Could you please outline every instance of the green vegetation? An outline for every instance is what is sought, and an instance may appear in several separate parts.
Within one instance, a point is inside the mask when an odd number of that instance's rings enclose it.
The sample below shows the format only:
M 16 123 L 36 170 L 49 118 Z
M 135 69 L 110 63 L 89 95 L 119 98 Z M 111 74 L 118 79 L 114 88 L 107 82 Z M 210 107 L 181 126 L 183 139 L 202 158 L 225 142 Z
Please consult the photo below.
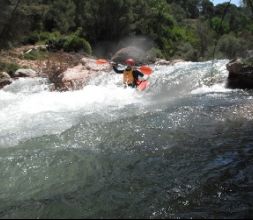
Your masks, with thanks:
M 18 65 L 13 63 L 9 63 L 1 62 L 0 60 L 0 72 L 6 72 L 10 75 L 14 74 L 16 70 L 19 70 L 17 69 L 22 68 Z
M 23 59 L 30 60 L 42 60 L 48 58 L 48 51 L 47 51 L 40 49 L 35 49 L 33 50 L 32 48 L 32 50 L 28 52 L 23 54 L 21 58 Z
M 240 8 L 232 4 L 225 3 L 214 6 L 211 0 L 112 0 L 108 1 L 104 0 L 83 0 L 1 0 L 0 27 L 0 48 L 7 48 L 22 44 L 28 44 L 47 43 L 49 50 L 63 50 L 69 52 L 82 52 L 95 55 L 97 51 L 103 51 L 103 56 L 109 56 L 123 45 L 122 40 L 127 38 L 139 36 L 149 39 L 144 47 L 153 56 L 169 59 L 174 58 L 180 58 L 194 61 L 212 59 L 214 50 L 216 58 L 233 58 L 237 56 L 244 56 L 247 50 L 253 50 L 253 0 L 243 0 Z M 35 52 L 25 56 L 26 59 L 35 59 L 41 55 Z M 111 45 L 104 48 L 98 48 L 98 45 L 106 45 Z

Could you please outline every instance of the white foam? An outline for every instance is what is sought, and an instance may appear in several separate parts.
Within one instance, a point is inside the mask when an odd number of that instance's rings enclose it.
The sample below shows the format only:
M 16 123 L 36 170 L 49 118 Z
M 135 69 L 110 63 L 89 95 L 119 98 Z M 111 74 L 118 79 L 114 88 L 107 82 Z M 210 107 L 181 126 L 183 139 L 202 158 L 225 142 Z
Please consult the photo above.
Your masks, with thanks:
M 96 112 L 105 112 L 114 109 L 122 108 L 126 105 L 141 102 L 136 91 L 132 89 L 125 89 L 114 84 L 104 85 L 89 85 L 78 91 L 58 92 L 51 92 L 37 85 L 31 86 L 31 81 L 26 81 L 27 85 L 23 80 L 22 82 L 18 82 L 6 91 L 0 91 L 0 124 L 2 125 L 0 128 L 0 143 L 5 138 L 4 144 L 7 145 L 6 141 L 17 144 L 18 140 L 46 134 L 52 134 L 59 133 L 69 128 L 78 122 L 79 119 L 84 115 Z M 32 89 L 33 86 L 37 87 L 36 89 Z
M 30 78 L 17 80 L 9 86 L 0 91 L 0 145 L 11 143 L 16 143 L 20 140 L 42 135 L 60 133 L 78 123 L 83 116 L 93 113 L 101 114 L 114 112 L 117 110 L 133 104 L 138 105 L 148 104 L 159 107 L 158 99 L 165 96 L 164 100 L 168 100 L 168 96 L 173 96 L 173 91 L 177 89 L 176 94 L 184 95 L 189 93 L 194 94 L 229 92 L 222 83 L 209 87 L 205 86 L 192 90 L 192 87 L 200 74 L 196 68 L 206 67 L 205 63 L 199 63 L 195 69 L 195 63 L 185 62 L 169 66 L 161 66 L 153 67 L 154 71 L 150 78 L 151 86 L 148 93 L 140 93 L 133 89 L 124 89 L 122 86 L 122 75 L 113 73 L 102 73 L 81 90 L 77 91 L 61 92 L 50 92 L 48 82 L 44 79 L 32 79 Z M 224 62 L 218 62 L 216 65 L 220 68 L 224 68 Z M 174 83 L 181 82 L 180 86 Z M 152 98 L 152 94 L 155 94 L 155 99 Z
M 232 90 L 225 87 L 225 84 L 216 84 L 212 86 L 205 86 L 205 85 L 201 87 L 191 91 L 191 94 L 198 94 L 215 93 L 227 93 L 232 91 Z

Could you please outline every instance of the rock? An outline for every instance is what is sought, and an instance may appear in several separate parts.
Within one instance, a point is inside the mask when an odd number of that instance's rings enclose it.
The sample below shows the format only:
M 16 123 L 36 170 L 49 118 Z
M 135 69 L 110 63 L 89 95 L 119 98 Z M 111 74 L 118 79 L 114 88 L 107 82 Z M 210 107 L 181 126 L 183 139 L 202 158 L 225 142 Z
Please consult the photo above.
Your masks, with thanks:
M 65 72 L 62 73 L 62 77 L 61 82 L 62 80 L 63 89 L 68 90 L 72 90 L 81 89 L 87 80 L 89 76 L 89 70 L 88 70 L 81 64 L 79 64 L 79 65 L 72 68 L 68 68 Z
M 111 71 L 112 68 L 110 64 L 96 64 L 96 60 L 91 58 L 82 58 L 80 63 L 77 65 L 71 68 L 69 68 L 60 74 L 54 74 L 55 77 L 51 78 L 51 82 L 55 83 L 54 84 L 54 88 L 59 91 L 65 91 L 82 89 L 87 83 L 89 80 L 97 75 L 102 72 L 107 72 Z
M 96 64 L 96 60 L 91 58 L 89 58 L 85 57 L 81 59 L 81 61 L 82 65 L 86 67 L 87 69 L 97 71 L 110 71 L 111 69 L 111 64 L 110 66 L 109 62 L 104 64 Z
M 244 64 L 240 59 L 233 59 L 235 60 L 231 60 L 226 66 L 227 70 L 229 71 L 229 75 L 227 81 L 227 87 L 229 88 L 248 89 L 253 89 L 253 66 L 251 65 Z
M 155 65 L 174 65 L 175 63 L 182 62 L 186 62 L 184 60 L 180 59 L 170 60 L 158 59 L 155 61 Z
M 171 60 L 171 65 L 173 65 L 177 63 L 184 62 L 185 62 L 185 60 L 179 59 L 173 59 L 175 60 Z
M 226 66 L 226 67 L 229 72 L 229 77 L 236 77 L 237 73 L 238 75 L 242 69 L 243 64 L 242 63 L 240 59 L 233 59 L 235 60 L 231 60 Z
M 3 87 L 12 83 L 12 80 L 8 73 L 4 72 L 0 72 L 0 89 L 4 88 Z
M 158 59 L 155 61 L 155 65 L 170 65 L 171 63 L 171 61 L 162 59 Z
M 14 77 L 36 77 L 38 76 L 37 72 L 31 69 L 19 69 L 14 73 Z
M 116 52 L 112 58 L 113 61 L 118 63 L 125 64 L 125 60 L 129 58 L 130 58 L 134 59 L 137 65 L 143 64 L 144 63 L 148 63 L 149 61 L 147 54 L 142 50 L 138 48 L 130 46 L 131 47 L 127 47 L 123 48 Z

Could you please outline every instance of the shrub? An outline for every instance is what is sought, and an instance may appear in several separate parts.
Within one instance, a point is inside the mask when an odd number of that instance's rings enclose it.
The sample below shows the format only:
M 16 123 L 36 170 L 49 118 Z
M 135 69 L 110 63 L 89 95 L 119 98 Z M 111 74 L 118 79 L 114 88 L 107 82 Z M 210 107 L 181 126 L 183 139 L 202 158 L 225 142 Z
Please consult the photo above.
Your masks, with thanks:
M 243 49 L 243 45 L 240 40 L 232 35 L 224 35 L 220 40 L 218 44 L 218 47 L 219 51 L 223 53 L 226 57 L 227 58 L 232 59 L 239 55 Z
M 77 35 L 73 35 L 66 38 L 63 47 L 63 49 L 68 52 L 73 51 L 77 52 L 82 51 L 88 54 L 92 54 L 90 53 L 92 52 L 90 44 L 83 38 L 76 36 Z
M 17 69 L 21 68 L 20 67 L 19 65 L 12 63 L 5 63 L 0 61 L 0 71 L 2 71 L 6 72 L 10 75 L 13 75 Z
M 50 50 L 54 51 L 63 49 L 65 41 L 66 41 L 65 37 L 57 37 L 53 36 L 49 38 L 46 42 L 48 50 Z
M 190 43 L 186 42 L 181 42 L 177 47 L 177 52 L 175 53 L 174 58 L 181 58 L 185 60 L 197 61 L 198 57 L 197 50 L 193 48 L 193 47 Z
M 27 36 L 23 39 L 22 43 L 26 45 L 27 44 L 34 44 L 38 42 L 39 41 L 39 37 L 38 33 L 35 32 Z
M 90 44 L 84 38 L 78 37 L 78 36 L 74 34 L 75 35 L 64 36 L 56 37 L 54 36 L 47 40 L 46 44 L 48 45 L 48 49 L 51 50 L 60 50 L 62 49 L 67 52 L 77 52 L 82 51 L 88 54 L 92 54 L 92 50 Z
M 27 53 L 26 52 L 23 56 L 24 59 L 31 60 L 36 60 L 43 59 L 48 57 L 48 53 L 47 51 L 39 50 L 32 50 L 31 52 Z

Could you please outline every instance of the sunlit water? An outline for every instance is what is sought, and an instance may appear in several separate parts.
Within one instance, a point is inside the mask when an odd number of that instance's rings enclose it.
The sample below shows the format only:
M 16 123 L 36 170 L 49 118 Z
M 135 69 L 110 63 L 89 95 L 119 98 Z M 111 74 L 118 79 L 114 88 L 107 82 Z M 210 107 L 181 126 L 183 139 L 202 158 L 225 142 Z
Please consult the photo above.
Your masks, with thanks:
M 0 218 L 213 218 L 253 218 L 253 91 L 227 89 L 225 85 L 228 73 L 225 66 L 228 60 L 221 60 L 214 63 L 210 62 L 194 63 L 188 62 L 176 64 L 172 66 L 152 66 L 154 71 L 150 78 L 151 87 L 143 92 L 122 88 L 120 75 L 112 73 L 102 73 L 81 90 L 68 92 L 50 92 L 48 82 L 44 79 L 20 79 L 0 91 Z

